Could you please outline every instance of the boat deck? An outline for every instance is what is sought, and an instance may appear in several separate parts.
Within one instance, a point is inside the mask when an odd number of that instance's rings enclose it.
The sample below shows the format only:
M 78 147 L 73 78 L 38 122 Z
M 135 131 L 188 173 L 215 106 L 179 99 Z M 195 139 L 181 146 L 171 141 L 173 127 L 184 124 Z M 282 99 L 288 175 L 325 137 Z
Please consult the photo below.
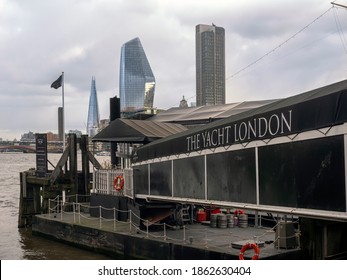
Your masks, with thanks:
M 43 235 L 75 245 L 95 250 L 99 249 L 109 254 L 114 248 L 118 252 L 124 251 L 130 244 L 140 242 L 141 246 L 147 243 L 147 248 L 150 252 L 147 256 L 145 250 L 142 250 L 142 258 L 147 259 L 162 259 L 162 254 L 158 248 L 158 254 L 156 254 L 156 248 L 148 248 L 154 244 L 162 249 L 168 247 L 171 253 L 178 245 L 181 254 L 179 258 L 194 258 L 194 252 L 201 252 L 195 256 L 199 260 L 202 256 L 229 259 L 238 259 L 241 247 L 247 243 L 257 243 L 260 249 L 259 259 L 296 259 L 300 258 L 300 248 L 288 249 L 278 248 L 274 247 L 276 235 L 273 229 L 269 228 L 249 226 L 245 228 L 237 227 L 223 228 L 211 227 L 208 222 L 188 224 L 180 227 L 172 227 L 164 224 L 155 226 L 138 228 L 128 222 L 123 222 L 92 217 L 86 213 L 78 216 L 71 213 L 44 214 L 35 216 L 36 221 L 33 225 L 33 233 Z M 247 250 L 244 255 L 245 260 L 253 257 L 253 250 Z M 138 255 L 132 256 L 129 251 L 126 258 L 139 257 Z M 176 258 L 173 254 L 171 258 Z M 127 244 L 126 247 L 122 242 Z

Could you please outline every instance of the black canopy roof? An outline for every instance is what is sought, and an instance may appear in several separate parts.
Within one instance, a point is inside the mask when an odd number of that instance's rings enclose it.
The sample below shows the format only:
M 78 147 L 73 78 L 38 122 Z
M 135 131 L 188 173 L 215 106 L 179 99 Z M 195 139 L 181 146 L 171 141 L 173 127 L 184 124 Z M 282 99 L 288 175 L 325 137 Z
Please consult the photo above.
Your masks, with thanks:
M 277 101 L 278 100 L 261 100 L 257 101 L 245 101 L 241 102 L 224 104 L 214 105 L 206 105 L 195 107 L 182 108 L 174 107 L 167 110 L 151 117 L 149 120 L 154 121 L 179 123 L 185 125 L 189 125 L 192 123 L 201 124 L 205 124 L 209 122 L 219 120 L 252 109 L 263 106 L 270 103 Z
M 92 142 L 107 142 L 130 143 L 148 143 L 155 140 L 174 134 L 187 130 L 187 128 L 182 125 L 178 124 L 166 123 L 150 121 L 141 120 L 125 119 L 117 119 L 113 121 L 105 128 L 92 138 Z
M 310 130 L 333 126 L 347 121 L 347 79 L 339 82 L 287 98 L 275 101 L 260 107 L 256 108 L 198 127 L 176 134 L 143 146 L 137 149 L 133 157 L 133 161 L 139 161 L 186 153 L 223 146 L 229 146 L 233 144 L 249 142 L 254 140 L 274 138 L 281 136 L 294 134 Z

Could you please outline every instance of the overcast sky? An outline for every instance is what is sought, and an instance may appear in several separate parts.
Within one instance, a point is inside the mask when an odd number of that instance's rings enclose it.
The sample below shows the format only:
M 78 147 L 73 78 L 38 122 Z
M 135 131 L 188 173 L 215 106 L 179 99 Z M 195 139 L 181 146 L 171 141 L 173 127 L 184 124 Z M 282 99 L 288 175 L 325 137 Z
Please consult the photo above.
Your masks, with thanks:
M 154 107 L 165 109 L 178 105 L 184 95 L 188 103 L 195 102 L 195 25 L 200 24 L 213 24 L 226 28 L 226 103 L 287 97 L 342 80 L 347 79 L 347 8 L 332 8 L 331 0 L 241 0 L 64 0 L 0 0 L 0 138 L 7 139 L 20 138 L 22 134 L 29 131 L 43 133 L 50 131 L 57 133 L 58 128 L 57 111 L 62 102 L 61 88 L 57 89 L 50 88 L 51 83 L 65 71 L 65 102 L 66 130 L 77 129 L 86 134 L 86 128 L 91 78 L 95 75 L 101 119 L 109 118 L 109 98 L 118 96 L 120 53 L 122 44 L 139 36 L 156 80 Z M 347 6 L 347 0 L 339 0 L 335 2 Z

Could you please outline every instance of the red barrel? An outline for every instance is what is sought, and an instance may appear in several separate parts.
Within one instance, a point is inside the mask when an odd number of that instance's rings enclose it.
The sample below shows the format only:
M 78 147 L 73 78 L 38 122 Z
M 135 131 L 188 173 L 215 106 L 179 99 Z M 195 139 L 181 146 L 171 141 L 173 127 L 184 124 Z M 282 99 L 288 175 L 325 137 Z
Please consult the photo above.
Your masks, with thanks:
M 207 221 L 206 220 L 206 212 L 202 211 L 198 212 L 197 211 L 197 216 L 196 218 L 197 222 Z

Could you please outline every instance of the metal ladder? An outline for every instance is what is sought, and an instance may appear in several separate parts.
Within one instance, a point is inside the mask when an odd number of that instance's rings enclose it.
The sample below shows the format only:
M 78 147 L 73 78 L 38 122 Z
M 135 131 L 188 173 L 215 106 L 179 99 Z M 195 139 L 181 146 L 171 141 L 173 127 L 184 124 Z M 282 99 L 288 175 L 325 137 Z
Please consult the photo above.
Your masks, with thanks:
M 189 208 L 185 203 L 180 210 L 180 213 L 181 221 L 184 223 L 188 222 L 189 224 L 191 221 L 191 219 L 189 211 Z

